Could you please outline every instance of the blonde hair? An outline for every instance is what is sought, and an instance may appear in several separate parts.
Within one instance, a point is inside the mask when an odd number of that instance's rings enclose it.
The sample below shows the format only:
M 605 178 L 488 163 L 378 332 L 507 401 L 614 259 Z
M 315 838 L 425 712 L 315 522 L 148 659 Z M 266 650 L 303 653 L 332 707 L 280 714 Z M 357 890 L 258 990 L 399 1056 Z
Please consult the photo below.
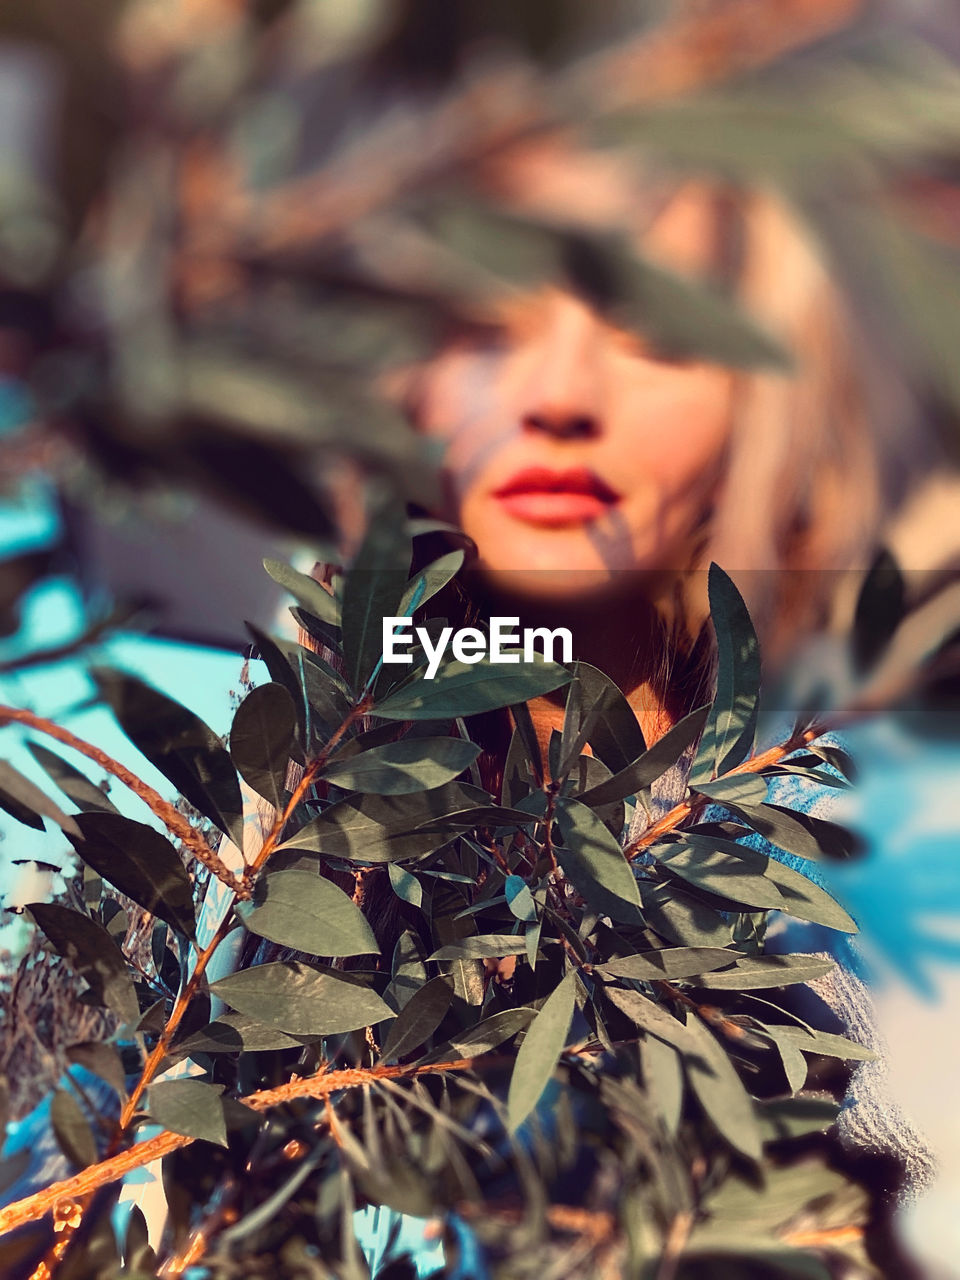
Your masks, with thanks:
M 822 248 L 782 198 L 765 191 L 742 197 L 742 237 L 737 289 L 742 306 L 789 350 L 795 363 L 792 372 L 746 371 L 737 375 L 733 426 L 721 492 L 711 513 L 697 569 L 715 561 L 731 575 L 746 599 L 769 657 L 784 656 L 795 638 L 830 623 L 838 597 L 870 565 L 891 516 L 912 483 L 932 462 L 932 444 L 920 434 L 918 409 L 911 405 L 905 379 L 871 354 L 853 307 L 834 281 Z M 704 574 L 698 572 L 689 604 L 691 619 L 704 616 Z

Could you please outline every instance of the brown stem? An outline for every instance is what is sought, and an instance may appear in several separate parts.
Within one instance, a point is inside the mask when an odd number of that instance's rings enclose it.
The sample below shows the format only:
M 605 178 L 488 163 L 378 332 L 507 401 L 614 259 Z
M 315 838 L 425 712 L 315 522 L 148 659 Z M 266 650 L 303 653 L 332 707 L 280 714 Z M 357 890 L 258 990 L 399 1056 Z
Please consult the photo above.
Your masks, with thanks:
M 778 762 L 800 746 L 809 744 L 829 730 L 821 726 L 808 730 L 787 742 L 754 756 L 724 774 L 724 778 L 744 774 L 757 773 Z M 689 817 L 698 801 L 682 801 L 624 848 L 624 855 L 629 860 L 658 840 L 662 835 L 676 828 Z
M 0 1235 L 28 1222 L 36 1220 L 65 1200 L 77 1200 L 145 1165 L 193 1142 L 193 1138 L 166 1132 L 95 1164 L 75 1175 L 0 1209 Z M 326 1071 L 273 1088 L 259 1091 L 241 1099 L 244 1105 L 259 1112 L 298 1098 L 327 1099 L 332 1093 L 358 1088 L 380 1079 L 402 1079 L 446 1072 L 473 1070 L 479 1060 L 462 1058 L 435 1064 L 349 1068 L 334 1072 Z M 489 1062 L 500 1061 L 495 1055 L 489 1055 Z
M 130 770 L 101 750 L 47 719 L 24 709 L 0 706 L 0 724 L 7 722 L 21 723 L 74 749 L 92 760 L 137 794 L 194 856 L 239 897 L 250 898 L 250 891 L 238 877 L 229 869 L 176 808 Z

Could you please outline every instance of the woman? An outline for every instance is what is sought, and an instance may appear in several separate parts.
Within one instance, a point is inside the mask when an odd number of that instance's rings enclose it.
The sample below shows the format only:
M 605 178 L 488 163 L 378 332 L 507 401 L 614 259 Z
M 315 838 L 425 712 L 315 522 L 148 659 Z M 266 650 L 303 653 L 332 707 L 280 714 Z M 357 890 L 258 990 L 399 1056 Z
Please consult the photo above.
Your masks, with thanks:
M 876 554 L 887 518 L 929 462 L 929 443 L 905 437 L 897 418 L 906 411 L 905 392 L 889 374 L 865 363 L 857 327 L 812 239 L 781 201 L 764 192 L 738 192 L 689 181 L 653 199 L 637 247 L 656 264 L 734 296 L 793 356 L 792 371 L 743 371 L 661 350 L 651 335 L 629 329 L 560 282 L 516 298 L 462 324 L 435 358 L 397 379 L 417 426 L 444 445 L 448 518 L 465 530 L 476 546 L 476 561 L 465 576 L 472 610 L 520 618 L 521 625 L 570 628 L 575 655 L 611 675 L 623 691 L 649 745 L 710 694 L 714 656 L 706 618 L 706 568 L 714 560 L 731 574 L 752 609 L 769 679 L 819 630 L 827 626 Z M 564 209 L 564 222 L 595 230 L 620 221 L 642 222 L 634 192 L 618 171 L 555 142 L 520 150 L 487 175 L 491 191 L 527 216 Z M 916 1186 L 930 1173 L 923 1144 L 883 1089 L 881 1067 L 862 1071 L 843 1121 L 848 1141 L 894 1152 Z M 857 955 L 843 951 L 841 978 L 820 983 L 817 991 L 844 1023 L 881 1049 Z M 549 694 L 530 703 L 543 759 L 564 718 L 561 697 Z M 639 812 L 629 838 L 685 795 L 685 770 L 682 766 L 660 779 L 649 816 Z M 769 799 L 826 816 L 831 802 L 827 790 L 782 785 Z M 471 736 L 488 744 L 493 774 L 508 739 L 490 725 Z M 802 926 L 792 950 L 816 950 L 811 926 Z M 361 1232 L 371 1260 L 377 1244 Z

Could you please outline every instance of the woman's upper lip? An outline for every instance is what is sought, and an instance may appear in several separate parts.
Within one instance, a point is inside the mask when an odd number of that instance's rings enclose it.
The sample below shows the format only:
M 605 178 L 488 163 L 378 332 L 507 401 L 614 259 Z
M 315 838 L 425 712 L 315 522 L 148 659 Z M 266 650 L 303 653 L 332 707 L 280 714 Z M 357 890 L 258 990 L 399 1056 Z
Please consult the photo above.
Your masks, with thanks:
M 587 468 L 579 467 L 557 470 L 539 466 L 533 466 L 518 471 L 494 492 L 494 497 L 501 498 L 530 493 L 573 494 L 592 496 L 605 503 L 615 503 L 621 497 L 611 486 Z

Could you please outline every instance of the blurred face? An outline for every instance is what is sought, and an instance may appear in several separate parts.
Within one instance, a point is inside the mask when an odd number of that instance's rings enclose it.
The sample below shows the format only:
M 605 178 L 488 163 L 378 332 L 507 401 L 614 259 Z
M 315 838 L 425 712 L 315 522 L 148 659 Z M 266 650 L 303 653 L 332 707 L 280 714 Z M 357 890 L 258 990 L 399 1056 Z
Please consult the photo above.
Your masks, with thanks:
M 730 428 L 732 381 L 729 371 L 714 365 L 674 362 L 660 357 L 637 336 L 616 330 L 574 295 L 552 289 L 511 308 L 496 327 L 459 337 L 429 366 L 422 390 L 422 428 L 446 442 L 445 463 L 452 517 L 476 543 L 485 575 L 522 595 L 550 598 L 584 595 L 644 579 L 649 583 L 689 566 L 717 490 Z

